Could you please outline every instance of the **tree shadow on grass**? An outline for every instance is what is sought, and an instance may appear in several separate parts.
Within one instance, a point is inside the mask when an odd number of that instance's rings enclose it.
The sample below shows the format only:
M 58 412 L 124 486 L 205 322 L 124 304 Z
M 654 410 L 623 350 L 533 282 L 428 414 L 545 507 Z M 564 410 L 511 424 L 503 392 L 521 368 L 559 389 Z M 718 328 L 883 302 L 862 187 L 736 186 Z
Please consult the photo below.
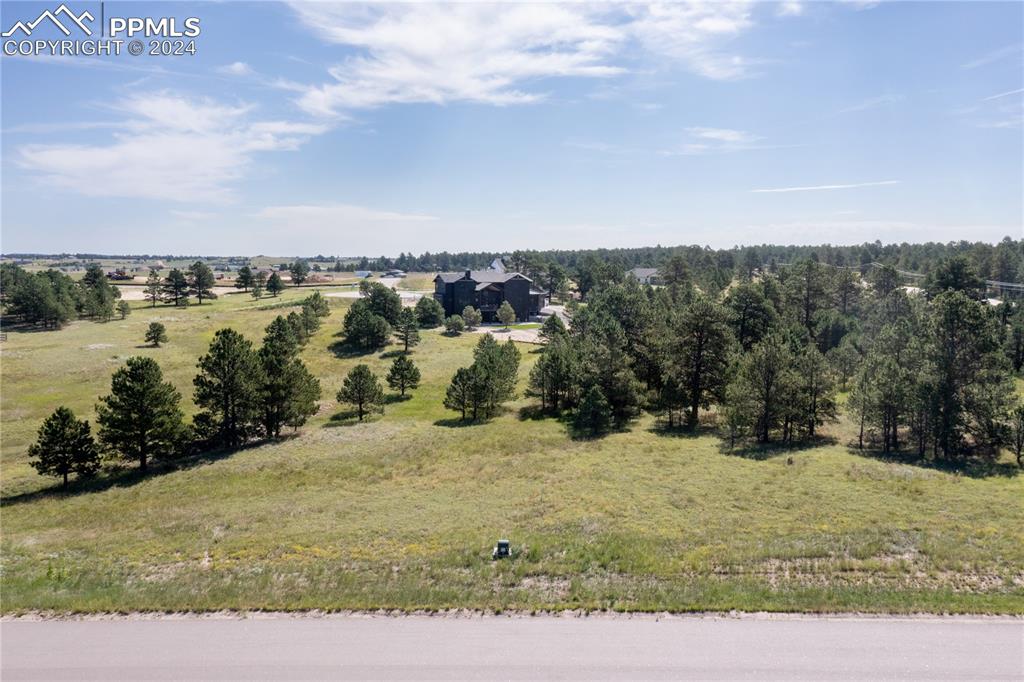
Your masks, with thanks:
M 279 442 L 297 437 L 298 433 L 290 433 L 277 438 L 253 441 L 233 449 L 217 448 L 199 451 L 173 458 L 149 461 L 147 471 L 142 471 L 135 466 L 126 462 L 121 462 L 93 477 L 82 479 L 72 479 L 69 483 L 67 489 L 62 489 L 59 482 L 49 487 L 33 491 L 0 497 L 0 507 L 31 502 L 38 500 L 68 498 L 80 495 L 101 492 L 116 488 L 128 488 L 152 478 L 209 464 L 231 457 L 243 451 L 263 446 L 269 443 Z
M 413 395 L 408 393 L 404 395 L 397 393 L 389 393 L 384 395 L 384 401 L 385 405 L 389 405 L 399 403 L 406 402 L 412 399 Z
M 718 432 L 715 427 L 706 425 L 699 424 L 695 427 L 691 427 L 684 424 L 674 424 L 670 426 L 667 421 L 659 419 L 654 424 L 648 431 L 653 434 L 662 437 L 673 438 L 692 439 L 710 435 L 716 435 Z
M 719 444 L 719 453 L 759 461 L 763 461 L 777 457 L 816 448 L 825 445 L 833 445 L 838 441 L 830 436 L 820 436 L 815 438 L 791 443 L 776 442 L 760 443 L 748 441 L 739 441 L 731 446 L 727 438 L 722 438 Z
M 996 477 L 1013 478 L 1021 474 L 1022 469 L 1014 463 L 995 461 L 974 457 L 954 461 L 936 460 L 926 456 L 921 456 L 912 451 L 884 452 L 880 449 L 872 447 L 859 448 L 855 443 L 849 443 L 848 452 L 857 456 L 882 462 L 912 466 L 979 479 Z
M 380 359 L 390 359 L 409 354 L 410 356 L 412 353 L 412 349 L 407 353 L 400 348 L 381 353 Z
M 518 410 L 517 417 L 519 421 L 536 421 L 548 419 L 561 419 L 561 415 L 550 410 L 543 409 L 541 405 L 532 404 L 523 407 Z
M 358 410 L 354 408 L 353 409 L 345 410 L 333 414 L 323 426 L 323 428 L 331 428 L 348 427 L 363 423 L 370 423 L 378 420 L 384 416 L 383 411 L 369 412 L 365 413 L 361 422 L 358 417 Z
M 379 349 L 359 347 L 342 339 L 329 345 L 328 349 L 339 359 L 347 359 L 363 357 L 376 353 Z
M 452 428 L 460 428 L 481 425 L 487 422 L 486 420 L 478 419 L 479 420 L 474 420 L 467 416 L 467 418 L 463 419 L 459 417 L 439 419 L 432 423 L 437 426 Z

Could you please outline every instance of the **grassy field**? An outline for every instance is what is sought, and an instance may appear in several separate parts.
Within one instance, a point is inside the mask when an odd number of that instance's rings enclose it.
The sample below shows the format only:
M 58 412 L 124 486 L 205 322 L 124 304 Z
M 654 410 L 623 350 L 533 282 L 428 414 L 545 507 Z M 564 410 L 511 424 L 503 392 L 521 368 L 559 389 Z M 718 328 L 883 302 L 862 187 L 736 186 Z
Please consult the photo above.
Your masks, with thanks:
M 65 496 L 28 466 L 25 451 L 43 417 L 63 403 L 92 420 L 96 397 L 107 392 L 111 372 L 133 354 L 155 357 L 184 396 L 189 412 L 195 363 L 219 327 L 232 326 L 258 342 L 267 323 L 309 289 L 257 302 L 244 295 L 226 295 L 211 304 L 183 309 L 137 307 L 126 321 L 76 322 L 57 332 L 11 332 L 0 348 L 2 391 L 2 509 L 2 611 L 8 613 L 34 609 L 77 611 L 354 608 L 437 609 L 459 607 L 486 609 L 749 610 L 1024 613 L 1024 478 L 1003 467 L 998 474 L 972 476 L 866 457 L 848 449 L 843 424 L 833 429 L 834 442 L 800 450 L 729 453 L 713 435 L 687 436 L 662 432 L 651 416 L 599 441 L 573 441 L 555 419 L 531 419 L 533 401 L 521 398 L 490 423 L 464 427 L 440 403 L 454 369 L 469 363 L 476 335 L 449 338 L 430 330 L 413 354 L 425 380 L 410 400 L 391 402 L 383 416 L 359 425 L 333 399 L 343 376 L 357 362 L 367 362 L 381 375 L 391 361 L 389 353 L 352 357 L 335 351 L 346 299 L 331 299 L 333 314 L 302 355 L 325 389 L 320 412 L 300 433 L 280 442 L 164 466 L 143 479 L 129 469 L 109 473 Z M 155 319 L 165 323 L 171 341 L 160 349 L 141 347 L 144 328 Z M 501 536 L 511 539 L 516 556 L 510 561 L 491 562 L 490 547 Z M 521 382 L 536 358 L 534 346 L 522 346 Z

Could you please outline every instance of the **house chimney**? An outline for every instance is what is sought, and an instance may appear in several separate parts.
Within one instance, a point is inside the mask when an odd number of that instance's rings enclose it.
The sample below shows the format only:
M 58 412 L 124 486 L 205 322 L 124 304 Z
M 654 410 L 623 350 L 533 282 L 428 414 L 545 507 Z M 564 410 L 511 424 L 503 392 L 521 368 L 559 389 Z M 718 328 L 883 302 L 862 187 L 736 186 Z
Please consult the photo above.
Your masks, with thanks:
M 467 279 L 471 279 L 471 270 L 467 269 L 465 272 L 465 278 Z

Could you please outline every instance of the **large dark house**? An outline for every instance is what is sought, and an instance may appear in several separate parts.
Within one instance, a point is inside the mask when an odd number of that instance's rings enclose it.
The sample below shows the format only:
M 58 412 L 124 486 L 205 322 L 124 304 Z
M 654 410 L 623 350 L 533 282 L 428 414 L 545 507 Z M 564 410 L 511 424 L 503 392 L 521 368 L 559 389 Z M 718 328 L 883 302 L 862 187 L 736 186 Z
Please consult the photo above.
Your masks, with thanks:
M 495 321 L 497 311 L 502 302 L 507 300 L 514 310 L 518 321 L 525 321 L 538 314 L 546 304 L 547 294 L 534 288 L 530 279 L 520 273 L 493 270 L 467 271 L 459 273 L 441 273 L 436 276 L 434 298 L 442 304 L 446 315 L 461 314 L 466 306 L 472 306 L 480 310 L 484 321 Z

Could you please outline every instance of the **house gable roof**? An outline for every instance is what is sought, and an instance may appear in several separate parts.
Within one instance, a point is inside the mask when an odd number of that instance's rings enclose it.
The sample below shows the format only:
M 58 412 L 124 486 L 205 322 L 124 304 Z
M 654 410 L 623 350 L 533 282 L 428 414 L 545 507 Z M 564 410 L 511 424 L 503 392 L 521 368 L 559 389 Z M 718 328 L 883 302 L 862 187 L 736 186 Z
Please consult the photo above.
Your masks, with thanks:
M 517 272 L 500 272 L 492 270 L 478 270 L 469 272 L 469 277 L 467 278 L 466 272 L 440 273 L 436 276 L 434 282 L 439 280 L 445 283 L 452 283 L 466 279 L 478 283 L 504 283 L 514 279 L 521 279 L 532 283 L 532 280 Z
M 631 274 L 638 278 L 646 278 L 653 277 L 658 275 L 658 268 L 647 268 L 635 267 L 628 271 Z

